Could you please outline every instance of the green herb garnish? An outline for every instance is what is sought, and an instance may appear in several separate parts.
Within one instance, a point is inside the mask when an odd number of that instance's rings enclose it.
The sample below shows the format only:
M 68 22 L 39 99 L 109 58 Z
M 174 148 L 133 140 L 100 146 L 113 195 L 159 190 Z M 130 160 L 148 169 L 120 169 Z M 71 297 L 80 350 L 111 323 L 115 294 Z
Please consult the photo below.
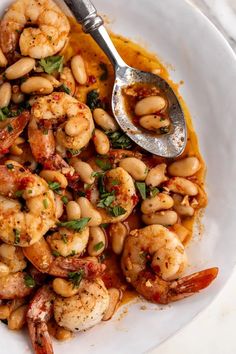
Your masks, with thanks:
M 120 131 L 115 131 L 117 132 L 107 132 L 107 134 L 111 143 L 113 148 L 120 149 L 130 149 L 132 146 L 132 142 L 130 138 L 124 133 Z
M 15 196 L 18 197 L 22 197 L 24 190 L 19 190 L 15 192 Z
M 61 86 L 59 86 L 58 90 L 62 92 L 64 92 L 70 95 L 71 94 L 71 90 L 63 83 Z
M 60 183 L 56 182 L 49 181 L 48 184 L 50 189 L 54 191 L 58 191 L 56 190 L 60 189 L 61 186 Z
M 55 257 L 59 257 L 60 255 L 60 253 L 58 251 L 54 250 L 53 249 L 52 253 Z
M 92 172 L 91 177 L 99 177 L 103 175 L 103 172 Z
M 67 235 L 63 233 L 61 236 L 62 239 L 65 244 L 69 243 L 68 242 L 68 238 Z
M 101 99 L 100 99 L 98 90 L 94 89 L 94 90 L 89 91 L 87 95 L 86 103 L 92 111 L 93 110 L 96 108 L 104 108 Z
M 5 121 L 7 118 L 8 117 L 4 114 L 2 109 L 0 109 L 0 121 Z
M 101 62 L 99 65 L 100 69 L 101 67 L 102 73 L 99 78 L 101 81 L 104 81 L 108 79 L 108 72 L 107 65 L 105 63 Z
M 58 56 L 50 56 L 46 58 L 40 60 L 39 63 L 40 65 L 47 74 L 51 74 L 55 72 L 61 72 L 63 68 L 63 56 L 56 55 Z
M 24 281 L 26 286 L 29 288 L 34 288 L 36 286 L 36 282 L 35 281 L 30 275 L 26 274 L 24 277 Z
M 14 228 L 13 231 L 15 240 L 14 241 L 15 244 L 19 244 L 20 240 L 20 231 L 18 229 Z
M 7 130 L 9 133 L 13 131 L 14 130 L 11 124 L 8 124 L 6 128 L 7 128 Z
M 160 192 L 158 188 L 154 187 L 155 188 L 151 188 L 149 191 L 150 195 L 150 197 L 154 197 Z
M 101 250 L 104 246 L 104 241 L 103 243 L 102 241 L 98 243 L 93 246 L 93 248 L 96 252 L 97 251 Z
M 74 150 L 72 149 L 68 149 L 68 150 L 72 156 L 74 156 L 80 154 L 81 150 L 81 149 Z
M 115 186 L 120 185 L 120 181 L 116 180 L 114 180 L 111 182 L 112 186 Z
M 84 270 L 80 269 L 82 270 L 80 270 L 76 272 L 70 272 L 68 273 L 68 277 L 69 281 L 73 284 L 73 288 L 79 287 L 80 284 L 83 278 L 84 274 Z
M 13 170 L 14 169 L 14 165 L 10 163 L 8 164 L 6 164 L 6 166 L 9 170 Z
M 43 205 L 45 209 L 47 209 L 49 205 L 48 202 L 48 200 L 46 199 L 43 200 Z
M 61 199 L 62 201 L 65 205 L 68 204 L 68 198 L 66 196 L 62 196 Z
M 95 161 L 96 165 L 102 169 L 104 171 L 106 171 L 112 168 L 112 167 L 111 163 L 107 160 L 104 160 L 96 158 Z
M 143 182 L 136 182 L 135 184 L 143 200 L 147 199 L 146 198 L 146 184 Z
M 101 199 L 97 205 L 98 207 L 102 208 L 106 208 L 110 206 L 115 199 L 114 191 L 110 193 L 106 193 L 101 195 Z
M 126 210 L 122 207 L 118 205 L 116 206 L 115 206 L 111 208 L 109 208 L 109 211 L 112 216 L 116 217 L 122 215 L 126 213 Z
M 90 220 L 92 218 L 88 218 L 88 217 L 86 218 L 82 218 L 78 220 L 72 220 L 64 222 L 59 222 L 58 225 L 59 226 L 65 227 L 73 230 L 80 231 L 85 227 Z

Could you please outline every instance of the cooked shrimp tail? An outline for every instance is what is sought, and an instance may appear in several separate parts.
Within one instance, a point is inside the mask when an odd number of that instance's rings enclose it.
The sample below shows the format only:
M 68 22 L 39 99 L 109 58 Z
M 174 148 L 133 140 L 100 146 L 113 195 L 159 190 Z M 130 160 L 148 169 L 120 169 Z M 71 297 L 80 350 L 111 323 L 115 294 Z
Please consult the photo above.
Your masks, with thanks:
M 28 122 L 30 117 L 30 113 L 27 111 L 25 111 L 17 117 L 13 118 L 10 119 L 10 123 L 6 125 L 3 129 L 0 130 L 0 153 L 4 153 L 8 151 L 8 148 L 13 144 L 17 137 L 21 134 Z
M 44 286 L 38 290 L 31 302 L 27 314 L 27 322 L 30 336 L 32 344 L 36 354 L 53 354 L 52 342 L 49 334 L 47 326 L 47 322 L 51 317 L 53 313 L 53 301 L 56 295 L 52 291 L 49 286 Z
M 209 286 L 213 280 L 217 277 L 219 269 L 216 267 L 212 268 L 211 268 L 200 271 L 184 277 L 174 282 L 170 285 L 169 296 L 171 300 L 172 301 L 176 301 L 189 296 L 193 295 L 193 294 L 202 290 Z
M 18 273 L 14 273 L 1 277 L 0 278 L 0 299 L 5 299 L 9 300 L 19 298 L 23 298 L 27 296 L 31 293 L 33 289 L 28 287 L 27 286 L 25 280 L 26 273 L 22 272 L 16 272 Z

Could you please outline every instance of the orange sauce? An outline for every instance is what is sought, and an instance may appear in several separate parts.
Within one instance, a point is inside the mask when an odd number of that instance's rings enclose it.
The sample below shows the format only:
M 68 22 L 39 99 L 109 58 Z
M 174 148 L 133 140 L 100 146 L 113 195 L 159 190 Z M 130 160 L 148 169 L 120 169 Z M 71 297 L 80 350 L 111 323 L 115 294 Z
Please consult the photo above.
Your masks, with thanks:
M 107 102 L 109 106 L 114 80 L 113 68 L 106 56 L 91 37 L 83 32 L 80 25 L 71 20 L 71 35 L 67 46 L 62 52 L 65 58 L 65 61 L 69 61 L 72 56 L 76 54 L 81 54 L 86 64 L 86 69 L 89 77 L 88 84 L 78 88 L 76 94 L 77 98 L 82 102 L 86 102 L 86 97 L 88 92 L 95 89 L 99 90 L 99 96 Z M 194 130 L 190 114 L 184 101 L 178 91 L 179 85 L 172 82 L 167 69 L 160 61 L 155 54 L 149 52 L 145 49 L 130 40 L 111 33 L 111 38 L 119 53 L 126 63 L 131 66 L 141 70 L 157 73 L 167 81 L 174 90 L 179 100 L 184 112 L 186 120 L 188 133 L 188 139 L 186 148 L 181 158 L 185 156 L 197 156 L 201 163 L 201 168 L 194 177 L 193 179 L 199 186 L 203 188 L 202 196 L 201 207 L 205 207 L 207 203 L 207 199 L 204 192 L 205 164 L 199 150 L 198 140 Z M 185 218 L 182 223 L 192 234 L 193 226 L 196 217 Z M 122 303 L 126 303 L 131 300 L 136 296 L 135 292 L 130 290 L 126 290 Z M 140 216 L 131 215 L 130 222 L 133 225 L 140 225 Z M 106 80 L 99 79 L 103 73 L 102 64 L 106 65 L 108 75 Z M 114 262 L 114 269 L 117 269 L 117 258 Z M 110 259 L 109 266 L 112 270 L 112 262 Z M 170 161 L 164 161 L 168 164 Z

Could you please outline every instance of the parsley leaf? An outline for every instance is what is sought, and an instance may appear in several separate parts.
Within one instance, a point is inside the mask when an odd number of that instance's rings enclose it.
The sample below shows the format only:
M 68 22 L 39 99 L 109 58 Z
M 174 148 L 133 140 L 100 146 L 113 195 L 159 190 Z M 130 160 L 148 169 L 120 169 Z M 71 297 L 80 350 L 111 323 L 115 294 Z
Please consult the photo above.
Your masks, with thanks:
M 102 73 L 99 78 L 101 81 L 104 81 L 108 79 L 108 72 L 107 65 L 105 63 L 101 62 L 99 65 L 100 69 L 101 67 Z
M 109 207 L 115 199 L 114 191 L 110 193 L 106 193 L 100 197 L 102 197 L 102 198 L 97 205 L 98 207 L 103 208 Z
M 58 188 L 59 190 L 61 186 L 60 183 L 56 182 L 49 181 L 48 184 L 50 189 L 54 191 L 58 190 Z
M 126 213 L 126 210 L 122 207 L 118 205 L 116 206 L 115 206 L 111 208 L 109 208 L 109 211 L 111 215 L 116 217 L 122 215 Z
M 24 280 L 25 284 L 28 288 L 32 288 L 36 286 L 36 282 L 35 281 L 30 275 L 26 274 L 24 277 Z
M 19 244 L 20 240 L 20 231 L 18 229 L 14 228 L 13 231 L 15 240 L 14 241 L 15 244 Z
M 92 218 L 88 218 L 88 217 L 86 218 L 82 218 L 78 220 L 72 220 L 64 222 L 59 222 L 58 225 L 59 226 L 65 227 L 73 230 L 80 231 L 85 227 L 90 220 Z
M 96 108 L 104 108 L 104 105 L 102 103 L 101 99 L 100 99 L 98 90 L 95 89 L 90 91 L 87 94 L 86 104 L 88 105 L 91 110 L 94 110 Z
M 47 209 L 49 205 L 48 202 L 48 200 L 46 199 L 43 200 L 43 205 L 45 209 Z
M 101 159 L 96 158 L 95 161 L 96 165 L 102 169 L 104 171 L 106 171 L 112 168 L 112 167 L 111 163 L 107 160 Z
M 155 188 L 150 188 L 149 192 L 151 197 L 154 197 L 160 192 L 158 188 L 154 187 Z
M 147 199 L 146 198 L 146 184 L 143 182 L 136 182 L 135 184 L 137 189 L 138 189 L 139 192 L 143 200 Z
M 76 272 L 69 272 L 68 274 L 68 278 L 71 283 L 72 283 L 74 288 L 79 287 L 80 284 L 83 278 L 84 274 L 84 270 L 80 269 L 82 270 L 80 270 Z
M 52 253 L 55 257 L 59 257 L 60 255 L 60 253 L 58 251 L 54 250 L 53 249 Z
M 102 241 L 98 243 L 93 246 L 94 251 L 98 251 L 102 249 L 104 246 L 104 241 L 103 243 Z
M 24 190 L 19 190 L 15 192 L 15 197 L 22 197 Z
M 132 146 L 132 142 L 130 138 L 123 132 L 119 131 L 115 131 L 117 132 L 107 132 L 107 134 L 111 143 L 113 148 L 120 149 L 130 149 Z
M 61 72 L 63 67 L 63 56 L 59 56 L 59 55 L 57 56 L 50 56 L 46 58 L 40 60 L 39 63 L 40 65 L 46 73 L 51 74 L 55 72 Z
M 7 116 L 3 113 L 3 109 L 0 109 L 0 121 L 5 121 L 7 118 Z
M 62 196 L 61 199 L 62 201 L 65 205 L 68 204 L 68 198 L 66 196 Z
M 71 93 L 71 89 L 70 91 L 69 87 L 67 87 L 64 83 L 60 86 L 58 87 L 60 88 L 58 88 L 60 92 L 64 92 L 70 95 Z
M 81 151 L 81 149 L 74 150 L 72 149 L 68 149 L 68 150 L 72 156 L 79 155 Z

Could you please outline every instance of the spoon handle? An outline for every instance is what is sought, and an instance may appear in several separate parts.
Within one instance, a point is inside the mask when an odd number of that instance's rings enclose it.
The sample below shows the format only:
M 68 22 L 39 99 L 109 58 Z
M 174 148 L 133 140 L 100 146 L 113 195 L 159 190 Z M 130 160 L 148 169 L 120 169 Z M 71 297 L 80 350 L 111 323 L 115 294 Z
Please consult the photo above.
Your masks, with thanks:
M 103 19 L 97 14 L 97 10 L 89 0 L 64 0 L 64 1 L 74 15 L 78 21 L 82 26 L 84 32 L 90 34 L 100 47 L 103 50 L 110 60 L 115 70 L 116 70 L 120 67 L 125 67 L 127 65 L 120 56 L 117 51 L 108 33 L 103 25 Z

